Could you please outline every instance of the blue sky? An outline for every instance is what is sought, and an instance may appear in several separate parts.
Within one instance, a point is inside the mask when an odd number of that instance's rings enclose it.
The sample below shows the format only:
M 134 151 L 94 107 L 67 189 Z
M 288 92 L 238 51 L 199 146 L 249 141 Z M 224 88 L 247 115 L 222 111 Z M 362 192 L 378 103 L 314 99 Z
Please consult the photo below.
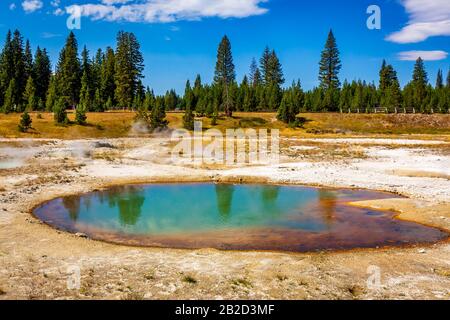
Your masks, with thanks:
M 318 62 L 329 28 L 333 29 L 341 53 L 342 65 L 340 79 L 361 79 L 378 82 L 378 72 L 383 57 L 397 69 L 402 86 L 410 80 L 414 62 L 405 59 L 413 59 L 419 54 L 425 57 L 430 82 L 434 84 L 438 68 L 443 69 L 445 75 L 450 65 L 447 54 L 450 50 L 450 0 L 349 0 L 335 1 L 327 0 L 305 1 L 281 0 L 88 0 L 81 1 L 63 0 L 2 0 L 0 6 L 0 34 L 2 41 L 7 30 L 18 28 L 25 38 L 29 39 L 34 49 L 39 45 L 48 49 L 54 63 L 69 31 L 66 25 L 67 18 L 74 8 L 81 8 L 81 29 L 74 30 L 81 48 L 85 44 L 93 55 L 98 47 L 115 46 L 115 36 L 118 30 L 133 31 L 140 41 L 146 67 L 144 83 L 151 86 L 159 94 L 172 87 L 182 93 L 187 78 L 193 80 L 198 72 L 206 82 L 212 81 L 217 46 L 222 36 L 226 33 L 231 40 L 238 81 L 247 73 L 252 57 L 259 58 L 266 45 L 276 50 L 282 63 L 287 84 L 299 77 L 304 88 L 309 89 L 317 85 Z M 378 5 L 381 10 L 381 30 L 369 30 L 366 26 L 367 15 L 366 10 L 369 5 Z

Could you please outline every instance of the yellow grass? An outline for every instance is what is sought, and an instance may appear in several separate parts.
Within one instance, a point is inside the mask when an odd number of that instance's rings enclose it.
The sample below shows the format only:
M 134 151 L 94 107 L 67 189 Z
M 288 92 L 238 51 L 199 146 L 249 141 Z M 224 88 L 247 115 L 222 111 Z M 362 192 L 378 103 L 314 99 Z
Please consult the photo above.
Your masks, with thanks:
M 232 118 L 220 117 L 215 128 L 222 130 L 229 128 L 273 128 L 280 129 L 282 135 L 313 136 L 359 135 L 363 134 L 382 135 L 416 134 L 445 135 L 450 134 L 450 115 L 446 114 L 423 115 L 419 114 L 350 114 L 328 113 L 310 113 L 300 114 L 306 121 L 303 128 L 294 129 L 276 120 L 276 113 L 249 113 L 235 112 Z M 64 139 L 122 137 L 132 135 L 132 128 L 135 121 L 135 113 L 125 111 L 121 112 L 87 113 L 88 125 L 82 126 L 72 123 L 65 126 L 55 125 L 52 113 L 41 113 L 39 118 L 37 112 L 30 113 L 33 121 L 32 125 L 33 129 L 26 133 L 19 133 L 17 126 L 20 120 L 20 114 L 0 114 L 0 137 L 60 138 Z M 182 128 L 182 113 L 172 113 L 168 112 L 169 128 Z M 203 118 L 198 120 L 202 120 L 204 129 L 211 128 L 211 119 Z M 74 121 L 74 114 L 69 112 L 69 120 Z

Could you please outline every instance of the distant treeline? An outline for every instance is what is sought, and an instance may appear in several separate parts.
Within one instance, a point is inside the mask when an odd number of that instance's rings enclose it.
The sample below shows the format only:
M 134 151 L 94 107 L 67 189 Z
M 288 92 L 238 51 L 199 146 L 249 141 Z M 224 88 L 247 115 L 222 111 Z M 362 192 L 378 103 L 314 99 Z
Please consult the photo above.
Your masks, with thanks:
M 239 85 L 236 80 L 230 41 L 225 35 L 218 48 L 214 79 L 212 84 L 203 84 L 198 74 L 193 84 L 187 81 L 184 95 L 178 95 L 173 89 L 158 97 L 149 87 L 145 88 L 142 82 L 144 65 L 139 42 L 133 33 L 118 32 L 116 48 L 98 49 L 92 57 L 85 46 L 80 55 L 77 41 L 74 34 L 70 33 L 60 53 L 54 72 L 47 51 L 38 47 L 33 56 L 29 41 L 24 42 L 21 33 L 17 30 L 13 33 L 8 31 L 0 59 L 0 108 L 1 112 L 48 111 L 63 113 L 70 107 L 76 108 L 81 116 L 87 111 L 102 111 L 116 109 L 130 109 L 151 112 L 156 107 L 161 114 L 166 110 L 186 110 L 190 113 L 214 117 L 221 111 L 229 116 L 235 111 L 277 111 L 279 119 L 289 123 L 295 121 L 297 112 L 372 112 L 376 111 L 391 112 L 401 112 L 405 110 L 426 113 L 449 113 L 450 97 L 450 70 L 444 82 L 443 74 L 440 69 L 434 86 L 430 85 L 422 59 L 418 58 L 415 64 L 411 81 L 402 89 L 399 84 L 396 72 L 392 66 L 383 61 L 378 84 L 356 81 L 340 83 L 339 74 L 341 63 L 335 37 L 330 31 L 319 62 L 319 87 L 304 92 L 299 79 L 286 88 L 282 66 L 275 51 L 267 47 L 259 60 L 253 59 L 249 72 Z

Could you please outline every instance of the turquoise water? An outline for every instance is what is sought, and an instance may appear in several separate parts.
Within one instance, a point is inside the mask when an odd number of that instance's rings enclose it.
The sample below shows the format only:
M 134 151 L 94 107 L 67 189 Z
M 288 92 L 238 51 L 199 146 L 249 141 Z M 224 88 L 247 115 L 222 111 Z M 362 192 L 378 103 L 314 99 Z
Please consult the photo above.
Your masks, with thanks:
M 392 219 L 392 213 L 380 212 L 348 206 L 347 201 L 394 197 L 390 194 L 355 190 L 332 190 L 294 186 L 211 184 L 161 184 L 124 186 L 77 196 L 56 199 L 36 209 L 35 215 L 49 224 L 66 231 L 87 233 L 92 238 L 127 244 L 190 248 L 209 247 L 225 249 L 255 249 L 304 251 L 309 250 L 375 246 L 376 245 L 436 241 L 446 237 L 445 233 L 432 228 Z

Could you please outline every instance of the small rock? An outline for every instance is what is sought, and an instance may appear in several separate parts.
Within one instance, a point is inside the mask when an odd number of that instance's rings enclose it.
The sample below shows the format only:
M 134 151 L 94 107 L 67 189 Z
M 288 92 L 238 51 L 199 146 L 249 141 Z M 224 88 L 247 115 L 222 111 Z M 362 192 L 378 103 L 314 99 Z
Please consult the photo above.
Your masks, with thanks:
M 417 252 L 422 253 L 426 253 L 426 250 L 425 249 L 421 249 Z
M 87 238 L 88 236 L 84 233 L 80 232 L 76 232 L 78 233 L 75 233 L 75 236 L 82 238 Z

